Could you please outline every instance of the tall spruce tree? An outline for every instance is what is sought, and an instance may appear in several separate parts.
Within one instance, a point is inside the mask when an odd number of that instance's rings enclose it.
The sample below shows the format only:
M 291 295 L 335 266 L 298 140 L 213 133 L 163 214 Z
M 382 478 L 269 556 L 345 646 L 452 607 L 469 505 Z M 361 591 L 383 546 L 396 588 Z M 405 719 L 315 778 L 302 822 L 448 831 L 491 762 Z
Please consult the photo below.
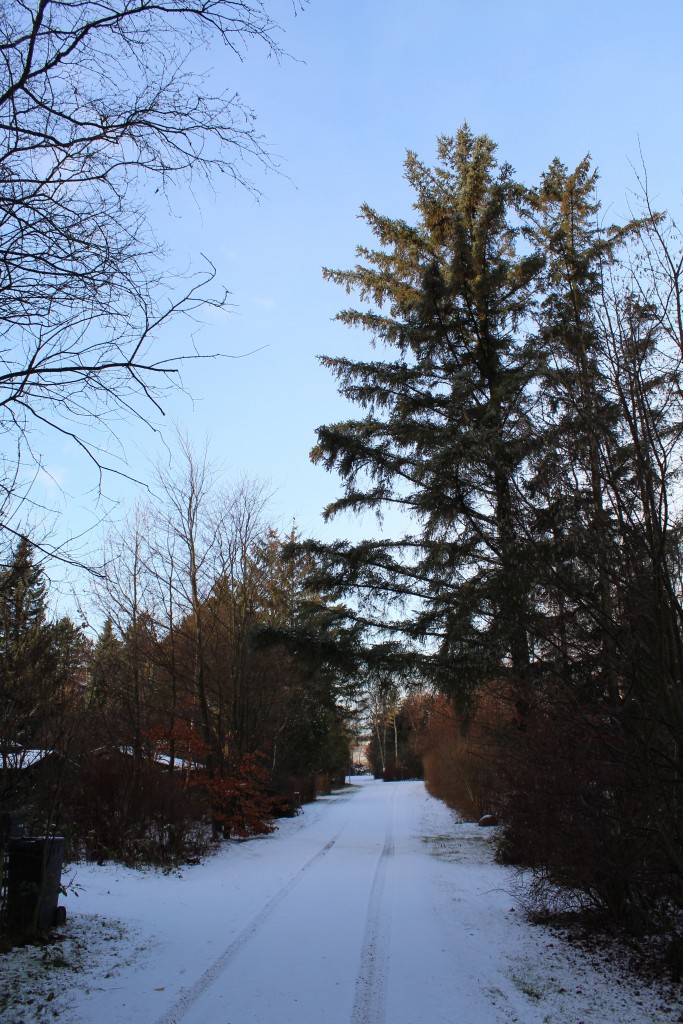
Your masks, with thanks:
M 539 283 L 540 302 L 536 342 L 544 358 L 535 424 L 537 441 L 526 489 L 529 506 L 528 524 L 542 593 L 536 625 L 546 671 L 554 660 L 565 685 L 580 675 L 593 680 L 602 696 L 616 698 L 617 684 L 614 672 L 614 569 L 620 558 L 618 529 L 610 496 L 610 467 L 622 460 L 619 411 L 607 378 L 602 311 L 604 279 L 629 229 L 602 228 L 598 222 L 597 175 L 587 156 L 572 173 L 557 159 L 552 162 L 539 187 L 528 192 L 525 212 L 530 235 L 546 259 Z M 569 670 L 568 650 L 582 651 Z
M 0 739 L 7 751 L 19 744 L 29 746 L 40 732 L 40 725 L 49 713 L 49 688 L 45 684 L 50 668 L 52 637 L 46 622 L 46 584 L 42 568 L 35 564 L 32 544 L 23 536 L 13 550 L 9 564 L 0 574 L 0 705 L 2 709 L 2 720 L 0 726 Z
M 355 361 L 342 357 L 321 359 L 337 378 L 340 392 L 365 410 L 365 417 L 319 428 L 312 460 L 340 473 L 345 493 L 325 511 L 328 518 L 343 510 L 374 510 L 380 517 L 391 507 L 402 509 L 405 528 L 402 537 L 316 548 L 341 592 L 355 592 L 368 625 L 403 633 L 414 640 L 423 671 L 433 672 L 442 686 L 465 696 L 482 679 L 505 670 L 522 690 L 529 663 L 528 627 L 529 591 L 518 490 L 530 443 L 531 386 L 537 374 L 536 356 L 527 343 L 527 322 L 534 305 L 534 287 L 543 260 L 521 238 L 518 210 L 525 193 L 508 164 L 498 164 L 493 141 L 462 126 L 456 137 L 438 140 L 438 165 L 431 170 L 409 151 L 404 173 L 415 194 L 416 224 L 387 218 L 365 205 L 361 214 L 380 244 L 377 249 L 358 248 L 359 263 L 350 271 L 324 271 L 327 279 L 359 294 L 365 307 L 341 312 L 337 319 L 351 327 L 367 330 L 388 355 L 373 361 Z M 403 613 L 389 618 L 386 611 L 403 602 Z

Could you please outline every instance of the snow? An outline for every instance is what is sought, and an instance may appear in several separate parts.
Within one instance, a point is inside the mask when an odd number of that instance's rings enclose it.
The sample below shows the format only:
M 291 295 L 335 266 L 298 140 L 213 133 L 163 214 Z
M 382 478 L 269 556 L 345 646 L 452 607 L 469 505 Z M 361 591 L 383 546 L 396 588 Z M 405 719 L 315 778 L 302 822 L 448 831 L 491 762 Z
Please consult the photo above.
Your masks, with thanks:
M 12 951 L 0 959 L 0 1018 L 4 1024 L 60 1020 L 75 1024 L 419 1024 L 660 1024 L 683 1021 L 683 999 L 633 978 L 541 926 L 530 925 L 512 898 L 515 874 L 492 861 L 491 831 L 461 822 L 418 783 L 357 780 L 355 785 L 306 807 L 298 818 L 283 820 L 273 835 L 229 844 L 205 862 L 173 874 L 134 871 L 117 866 L 73 865 L 64 874 L 70 885 L 67 924 L 54 944 Z
M 166 766 L 172 765 L 179 770 L 186 771 L 191 771 L 203 769 L 206 765 L 177 756 L 172 757 L 169 755 L 161 752 L 157 752 L 152 755 L 151 759 L 154 763 Z M 135 756 L 135 751 L 133 747 L 121 746 L 113 748 L 116 752 L 131 758 Z M 106 752 L 107 748 L 100 748 L 101 752 Z

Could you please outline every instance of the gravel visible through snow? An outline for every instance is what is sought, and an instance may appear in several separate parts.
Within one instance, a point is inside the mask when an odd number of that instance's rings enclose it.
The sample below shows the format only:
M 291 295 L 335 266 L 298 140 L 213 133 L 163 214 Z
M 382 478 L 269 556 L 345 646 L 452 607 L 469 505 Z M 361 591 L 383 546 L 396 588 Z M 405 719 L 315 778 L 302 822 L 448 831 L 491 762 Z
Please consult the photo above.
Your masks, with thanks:
M 513 899 L 514 873 L 492 862 L 491 832 L 460 821 L 418 783 L 385 783 L 366 780 L 310 806 L 297 818 L 283 821 L 272 836 L 228 845 L 204 863 L 173 874 L 133 871 L 115 866 L 73 865 L 64 873 L 74 884 L 67 901 L 68 922 L 49 946 L 20 948 L 0 957 L 0 1022 L 20 1024 L 57 1020 L 77 1024 L 516 1024 L 678 1024 L 683 1021 L 683 992 L 629 977 L 625 966 L 566 942 L 547 927 L 530 925 Z

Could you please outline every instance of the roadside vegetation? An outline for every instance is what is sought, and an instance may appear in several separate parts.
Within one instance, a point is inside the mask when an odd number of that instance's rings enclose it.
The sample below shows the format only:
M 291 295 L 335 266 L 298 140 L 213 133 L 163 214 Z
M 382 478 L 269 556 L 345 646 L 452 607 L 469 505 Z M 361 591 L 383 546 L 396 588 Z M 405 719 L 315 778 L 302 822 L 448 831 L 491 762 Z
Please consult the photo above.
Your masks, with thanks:
M 680 308 L 683 247 L 676 223 L 651 205 L 643 170 L 636 210 L 628 223 L 610 224 L 601 214 L 597 172 L 587 157 L 574 169 L 554 159 L 538 184 L 526 185 L 497 156 L 495 143 L 463 126 L 455 137 L 440 137 L 435 168 L 408 153 L 404 172 L 414 195 L 415 221 L 395 220 L 365 205 L 360 212 L 375 243 L 359 246 L 353 269 L 325 271 L 328 279 L 359 300 L 337 316 L 349 329 L 366 331 L 375 346 L 372 358 L 323 357 L 342 393 L 359 409 L 360 417 L 320 427 L 312 459 L 341 477 L 342 493 L 325 514 L 372 512 L 395 527 L 359 543 L 306 544 L 317 560 L 319 586 L 351 603 L 377 679 L 392 675 L 408 689 L 431 692 L 418 733 L 429 785 L 470 817 L 491 810 L 501 822 L 499 857 L 531 870 L 536 894 L 601 913 L 604 919 L 635 930 L 664 930 L 683 949 L 683 764 L 683 605 L 680 483 L 683 419 L 683 321 Z
M 64 834 L 68 857 L 171 865 L 199 856 L 217 839 L 268 832 L 276 815 L 295 813 L 300 803 L 344 777 L 349 757 L 349 679 L 333 668 L 319 648 L 331 643 L 337 611 L 304 584 L 304 565 L 284 560 L 282 538 L 261 523 L 244 487 L 228 503 L 222 495 L 222 528 L 197 516 L 204 541 L 195 536 L 190 551 L 165 546 L 180 536 L 147 520 L 145 531 L 118 534 L 116 575 L 98 583 L 104 624 L 94 644 L 68 619 L 50 622 L 47 610 L 47 585 L 27 540 L 20 541 L 0 587 L 0 657 L 2 661 L 3 734 L 14 738 L 0 750 L 0 793 L 3 811 L 24 810 L 30 834 Z M 203 545 L 208 537 L 212 546 L 220 538 L 220 557 Z

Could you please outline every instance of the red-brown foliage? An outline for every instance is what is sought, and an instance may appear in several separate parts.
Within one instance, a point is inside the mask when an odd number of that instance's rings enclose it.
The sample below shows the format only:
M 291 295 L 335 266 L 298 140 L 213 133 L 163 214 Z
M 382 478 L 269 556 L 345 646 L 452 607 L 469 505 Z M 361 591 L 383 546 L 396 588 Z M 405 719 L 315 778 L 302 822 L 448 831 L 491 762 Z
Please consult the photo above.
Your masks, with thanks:
M 419 742 L 423 760 L 425 783 L 430 793 L 446 802 L 467 820 L 478 820 L 484 813 L 497 809 L 500 802 L 501 786 L 499 743 L 501 732 L 506 728 L 511 716 L 508 708 L 503 700 L 490 693 L 483 696 L 478 707 L 466 723 L 445 696 L 438 695 L 431 698 Z

